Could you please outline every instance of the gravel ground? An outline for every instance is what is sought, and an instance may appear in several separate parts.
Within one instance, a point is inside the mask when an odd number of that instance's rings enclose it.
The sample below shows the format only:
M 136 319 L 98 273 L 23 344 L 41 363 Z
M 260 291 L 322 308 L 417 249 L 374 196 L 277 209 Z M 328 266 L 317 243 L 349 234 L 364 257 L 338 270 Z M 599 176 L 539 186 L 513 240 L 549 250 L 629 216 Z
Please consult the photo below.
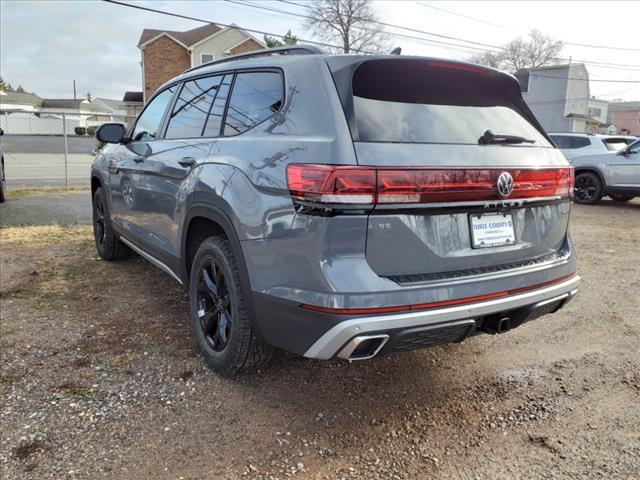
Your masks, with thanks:
M 540 319 L 502 336 L 476 336 L 465 343 L 359 362 L 318 362 L 281 354 L 263 370 L 233 379 L 219 378 L 204 367 L 189 331 L 186 295 L 171 279 L 137 257 L 113 264 L 96 259 L 89 227 L 38 226 L 1 229 L 1 403 L 0 478 L 5 479 L 125 479 L 310 478 L 314 479 L 517 478 L 637 478 L 640 471 L 640 226 L 640 200 L 622 206 L 605 201 L 594 207 L 575 206 L 571 230 L 579 252 L 579 272 L 584 281 L 577 298 L 561 313 Z

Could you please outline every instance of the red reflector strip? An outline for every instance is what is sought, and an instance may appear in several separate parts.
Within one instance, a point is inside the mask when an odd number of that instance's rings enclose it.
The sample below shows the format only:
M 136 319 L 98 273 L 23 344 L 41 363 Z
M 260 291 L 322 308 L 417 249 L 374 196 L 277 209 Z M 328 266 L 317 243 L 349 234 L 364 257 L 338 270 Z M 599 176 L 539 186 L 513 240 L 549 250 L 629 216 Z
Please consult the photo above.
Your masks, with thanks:
M 516 169 L 482 168 L 385 168 L 304 164 L 290 164 L 287 168 L 287 179 L 290 192 L 294 199 L 318 203 L 373 204 L 408 203 L 432 203 L 536 198 L 541 197 L 570 196 L 573 190 L 573 167 Z M 503 196 L 498 191 L 498 177 L 507 172 L 512 178 L 512 189 Z
M 492 299 L 505 297 L 546 287 L 547 286 L 560 283 L 573 277 L 577 274 L 575 272 L 556 279 L 531 286 L 476 296 L 428 303 L 382 307 L 362 308 L 347 308 L 343 309 L 339 308 L 324 307 L 306 304 L 301 304 L 300 307 L 304 309 L 318 312 L 342 315 L 353 315 L 390 313 L 406 311 L 426 310 L 440 307 L 461 305 L 483 301 Z
M 488 75 L 493 72 L 488 69 L 480 66 L 461 63 L 434 60 L 430 60 L 426 63 L 432 67 L 449 69 L 453 70 L 457 70 L 482 74 L 484 75 Z

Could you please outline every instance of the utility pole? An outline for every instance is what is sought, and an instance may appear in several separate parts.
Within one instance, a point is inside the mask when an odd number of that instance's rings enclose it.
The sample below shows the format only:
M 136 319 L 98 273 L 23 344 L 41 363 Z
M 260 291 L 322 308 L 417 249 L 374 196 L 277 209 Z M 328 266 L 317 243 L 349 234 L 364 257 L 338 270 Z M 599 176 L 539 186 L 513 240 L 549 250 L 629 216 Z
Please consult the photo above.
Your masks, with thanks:
M 76 82 L 74 78 L 73 80 L 73 98 L 75 101 L 76 97 Z

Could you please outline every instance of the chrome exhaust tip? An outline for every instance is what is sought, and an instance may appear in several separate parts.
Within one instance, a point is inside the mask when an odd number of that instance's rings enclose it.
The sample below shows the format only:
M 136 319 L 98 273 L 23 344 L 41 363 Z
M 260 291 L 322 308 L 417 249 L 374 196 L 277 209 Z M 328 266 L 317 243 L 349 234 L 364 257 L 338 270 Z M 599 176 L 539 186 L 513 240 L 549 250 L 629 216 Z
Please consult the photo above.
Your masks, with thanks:
M 389 335 L 385 334 L 378 334 L 376 335 L 358 336 L 354 338 L 338 353 L 337 357 L 342 359 L 351 361 L 356 360 L 364 360 L 369 359 L 377 355 L 384 346 L 389 341 Z

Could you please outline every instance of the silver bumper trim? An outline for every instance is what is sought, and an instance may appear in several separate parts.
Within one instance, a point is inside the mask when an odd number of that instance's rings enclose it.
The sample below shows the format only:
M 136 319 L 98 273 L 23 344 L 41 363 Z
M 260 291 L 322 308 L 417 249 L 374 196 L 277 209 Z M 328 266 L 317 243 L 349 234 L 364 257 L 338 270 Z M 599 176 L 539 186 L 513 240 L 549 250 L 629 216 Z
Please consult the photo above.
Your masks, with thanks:
M 393 329 L 425 326 L 462 319 L 470 319 L 502 311 L 573 296 L 580 282 L 580 277 L 576 275 L 567 281 L 536 290 L 512 296 L 471 304 L 445 308 L 388 315 L 383 315 L 357 318 L 346 320 L 336 325 L 326 332 L 304 353 L 304 357 L 320 359 L 330 359 L 354 336 L 365 335 L 370 332 L 382 332 Z

